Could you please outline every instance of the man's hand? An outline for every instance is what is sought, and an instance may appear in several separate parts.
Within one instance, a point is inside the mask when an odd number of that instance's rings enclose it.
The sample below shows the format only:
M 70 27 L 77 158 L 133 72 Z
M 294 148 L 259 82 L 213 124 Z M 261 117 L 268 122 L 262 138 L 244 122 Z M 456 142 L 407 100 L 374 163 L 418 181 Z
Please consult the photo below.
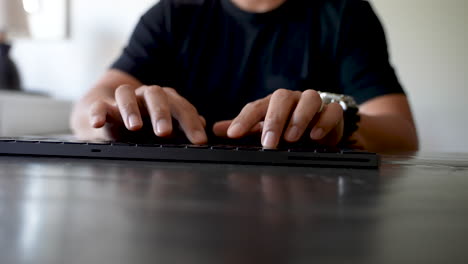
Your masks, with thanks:
M 282 138 L 289 142 L 297 142 L 306 132 L 308 128 L 312 128 L 309 134 L 310 139 L 326 145 L 335 145 L 339 143 L 343 134 L 343 111 L 341 107 L 338 103 L 333 103 L 328 105 L 324 105 L 321 112 L 322 102 L 320 95 L 315 90 L 307 90 L 303 92 L 280 89 L 269 96 L 246 105 L 238 116 L 233 120 L 219 122 L 214 125 L 213 130 L 216 136 L 223 136 L 231 138 L 240 138 L 250 133 L 262 131 L 261 141 L 264 148 L 276 148 Z
M 151 121 L 152 129 L 157 137 L 165 137 L 170 136 L 173 132 L 172 118 L 177 120 L 181 128 L 189 140 L 195 144 L 203 144 L 207 142 L 207 136 L 205 132 L 205 122 L 204 118 L 200 116 L 194 106 L 181 96 L 172 88 L 164 88 L 157 86 L 142 86 L 136 89 L 128 85 L 122 85 L 115 90 L 115 94 L 113 98 L 103 98 L 99 97 L 91 102 L 89 109 L 89 121 L 91 126 L 96 129 L 102 128 L 106 130 L 109 138 L 116 138 L 111 135 L 123 128 L 129 131 L 137 131 L 142 129 L 144 117 L 149 117 Z

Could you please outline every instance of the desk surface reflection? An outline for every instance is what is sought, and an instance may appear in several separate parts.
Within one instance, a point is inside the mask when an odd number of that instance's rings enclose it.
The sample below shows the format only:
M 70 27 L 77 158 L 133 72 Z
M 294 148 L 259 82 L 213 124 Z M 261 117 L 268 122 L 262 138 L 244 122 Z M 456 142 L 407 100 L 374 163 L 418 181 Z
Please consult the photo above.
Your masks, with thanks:
M 466 263 L 468 228 L 468 156 L 464 155 L 433 155 L 407 157 L 399 156 L 385 157 L 381 170 L 328 169 L 144 162 L 7 157 L 0 157 L 0 263 L 72 264 L 78 263 L 270 263 Z

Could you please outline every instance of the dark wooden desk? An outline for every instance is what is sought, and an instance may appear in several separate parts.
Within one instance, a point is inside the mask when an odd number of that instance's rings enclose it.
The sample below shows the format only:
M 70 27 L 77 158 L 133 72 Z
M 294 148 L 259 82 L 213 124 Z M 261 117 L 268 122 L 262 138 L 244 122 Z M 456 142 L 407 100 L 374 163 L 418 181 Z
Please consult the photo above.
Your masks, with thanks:
M 0 157 L 0 264 L 30 263 L 41 264 L 126 263 L 338 263 L 468 263 L 468 155 L 428 155 L 411 158 L 398 156 L 386 157 L 380 171 L 360 170 L 271 167 L 86 160 Z

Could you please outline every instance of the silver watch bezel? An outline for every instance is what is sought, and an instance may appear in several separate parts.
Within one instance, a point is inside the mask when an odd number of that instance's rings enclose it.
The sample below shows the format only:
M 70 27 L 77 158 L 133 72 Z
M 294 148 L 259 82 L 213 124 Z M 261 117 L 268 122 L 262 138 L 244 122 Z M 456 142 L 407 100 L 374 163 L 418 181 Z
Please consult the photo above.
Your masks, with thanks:
M 339 103 L 345 112 L 348 108 L 358 108 L 358 106 L 355 100 L 352 96 L 327 92 L 322 92 L 318 91 L 319 94 L 322 100 L 322 104 L 326 105 L 332 103 Z

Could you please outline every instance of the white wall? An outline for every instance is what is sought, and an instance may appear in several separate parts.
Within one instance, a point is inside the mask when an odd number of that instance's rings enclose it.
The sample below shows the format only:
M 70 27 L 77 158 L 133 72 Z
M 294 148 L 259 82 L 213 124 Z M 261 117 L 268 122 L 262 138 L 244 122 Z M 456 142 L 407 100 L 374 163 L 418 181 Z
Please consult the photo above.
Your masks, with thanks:
M 423 150 L 430 150 L 468 152 L 468 31 L 467 26 L 468 0 L 373 0 L 374 6 L 379 14 L 387 30 L 393 61 L 397 68 L 402 82 L 406 88 L 411 100 L 420 135 Z
M 67 40 L 20 40 L 15 42 L 13 56 L 19 65 L 27 89 L 44 91 L 62 98 L 75 99 L 85 92 L 107 68 L 120 53 L 140 15 L 150 6 L 158 0 L 70 0 L 71 26 L 71 38 Z
M 465 16 L 468 10 L 468 0 L 373 0 L 374 5 L 386 27 L 394 63 L 410 97 L 419 130 L 423 150 L 456 151 L 468 151 L 468 114 L 467 105 L 468 45 L 467 20 Z M 140 14 L 157 0 L 72 0 L 71 13 L 72 18 L 71 39 L 64 41 L 20 41 L 16 43 L 13 55 L 21 68 L 26 86 L 30 89 L 47 91 L 58 97 L 75 99 L 88 89 L 120 52 Z

